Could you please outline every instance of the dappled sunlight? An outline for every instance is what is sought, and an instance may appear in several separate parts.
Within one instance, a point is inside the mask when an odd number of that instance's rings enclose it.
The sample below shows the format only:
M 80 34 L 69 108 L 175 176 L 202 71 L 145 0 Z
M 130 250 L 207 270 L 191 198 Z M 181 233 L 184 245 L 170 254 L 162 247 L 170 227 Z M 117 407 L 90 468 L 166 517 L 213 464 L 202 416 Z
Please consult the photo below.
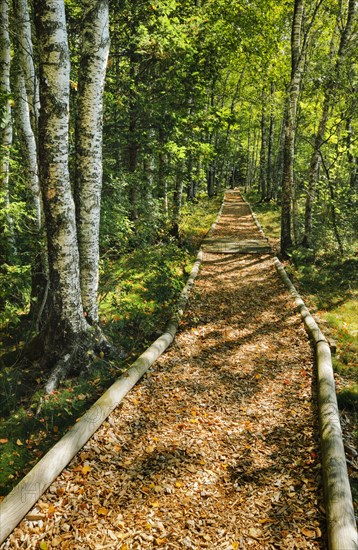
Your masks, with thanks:
M 207 254 L 176 340 L 95 434 L 42 500 L 44 506 L 58 506 L 66 520 L 56 522 L 47 521 L 47 532 L 55 537 L 61 530 L 63 521 L 76 531 L 80 549 L 99 540 L 109 540 L 111 531 L 119 532 L 127 548 L 223 548 L 268 548 L 325 548 L 317 417 L 314 402 L 313 354 L 304 329 L 289 297 L 276 274 L 270 256 Z M 220 231 L 241 231 L 241 219 L 234 216 L 239 194 L 232 192 L 229 218 L 224 210 Z M 239 203 L 240 214 L 245 213 L 245 231 L 257 231 L 243 204 Z M 67 498 L 59 500 L 59 490 L 65 486 Z M 27 533 L 35 528 L 27 521 Z

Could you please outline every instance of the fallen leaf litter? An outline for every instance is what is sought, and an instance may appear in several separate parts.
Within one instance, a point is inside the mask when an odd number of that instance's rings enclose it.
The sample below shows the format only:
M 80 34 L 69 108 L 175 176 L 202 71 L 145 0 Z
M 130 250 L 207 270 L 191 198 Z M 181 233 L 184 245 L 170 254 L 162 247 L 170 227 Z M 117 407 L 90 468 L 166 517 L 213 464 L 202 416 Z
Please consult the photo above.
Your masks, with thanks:
M 303 326 L 290 297 L 276 273 L 270 255 L 216 254 L 205 253 L 203 264 L 174 344 L 155 364 L 83 448 L 4 543 L 0 549 L 40 548 L 137 550 L 149 548 L 178 549 L 322 549 L 326 547 L 316 404 L 313 353 Z M 224 209 L 214 234 L 219 237 L 256 238 L 258 232 L 248 208 L 236 190 L 226 193 Z

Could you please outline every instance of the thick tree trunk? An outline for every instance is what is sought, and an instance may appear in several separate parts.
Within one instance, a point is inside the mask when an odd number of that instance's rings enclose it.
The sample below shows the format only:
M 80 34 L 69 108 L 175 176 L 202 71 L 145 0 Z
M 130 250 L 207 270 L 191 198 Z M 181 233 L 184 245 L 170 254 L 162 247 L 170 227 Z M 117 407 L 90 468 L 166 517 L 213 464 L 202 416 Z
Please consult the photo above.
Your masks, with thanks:
M 84 13 L 83 18 L 81 54 L 77 107 L 76 166 L 77 179 L 75 189 L 78 239 L 80 260 L 80 276 L 82 301 L 87 320 L 91 323 L 98 323 L 98 308 L 97 299 L 99 272 L 99 231 L 102 176 L 102 131 L 103 97 L 104 84 L 109 48 L 109 13 L 108 0 L 84 0 L 83 5 Z
M 41 38 L 40 47 L 40 97 L 41 105 L 39 121 L 39 171 L 47 233 L 50 283 L 49 296 L 49 316 L 43 330 L 45 354 L 52 358 L 66 357 L 64 351 L 73 349 L 87 330 L 88 326 L 84 317 L 80 290 L 79 261 L 76 227 L 75 208 L 71 190 L 68 163 L 69 95 L 70 64 L 67 37 L 64 2 L 56 0 L 35 0 L 35 17 L 38 34 Z
M 13 221 L 9 212 L 10 202 L 9 183 L 10 161 L 10 154 L 13 136 L 10 97 L 11 90 L 10 85 L 10 47 L 9 24 L 9 4 L 8 0 L 0 0 L 0 102 L 0 118 L 1 122 L 0 131 L 0 189 L 2 196 L 2 200 L 6 215 L 5 239 L 2 245 L 4 255 L 8 262 L 16 252 L 16 248 Z

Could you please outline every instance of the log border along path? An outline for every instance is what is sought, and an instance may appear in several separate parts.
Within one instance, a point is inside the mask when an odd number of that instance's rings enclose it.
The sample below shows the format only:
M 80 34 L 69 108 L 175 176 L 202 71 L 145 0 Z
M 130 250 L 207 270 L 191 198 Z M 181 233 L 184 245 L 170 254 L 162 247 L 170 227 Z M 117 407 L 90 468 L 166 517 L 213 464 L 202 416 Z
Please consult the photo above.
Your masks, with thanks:
M 91 549 L 112 548 L 124 550 L 151 548 L 267 549 L 326 548 L 352 550 L 357 548 L 353 510 L 347 489 L 339 439 L 339 421 L 331 393 L 333 379 L 327 378 L 327 345 L 294 289 L 290 288 L 309 331 L 316 333 L 323 461 L 323 479 L 327 495 L 323 502 L 314 356 L 298 314 L 292 309 L 292 299 L 274 268 L 267 250 L 252 250 L 257 246 L 265 246 L 250 211 L 237 190 L 226 192 L 223 212 L 215 232 L 219 243 L 231 243 L 226 252 L 213 250 L 213 240 L 199 255 L 178 307 L 182 311 L 203 255 L 203 265 L 174 345 L 163 356 L 159 357 L 172 341 L 182 312 L 175 314 L 165 332 L 102 397 L 0 504 L 1 542 L 8 535 L 31 507 L 36 504 L 0 548 L 62 548 Z M 238 251 L 245 240 L 251 248 Z M 143 376 L 141 382 L 123 399 L 127 392 Z M 328 515 L 328 534 L 326 530 L 325 507 Z M 275 260 L 283 279 L 282 266 Z

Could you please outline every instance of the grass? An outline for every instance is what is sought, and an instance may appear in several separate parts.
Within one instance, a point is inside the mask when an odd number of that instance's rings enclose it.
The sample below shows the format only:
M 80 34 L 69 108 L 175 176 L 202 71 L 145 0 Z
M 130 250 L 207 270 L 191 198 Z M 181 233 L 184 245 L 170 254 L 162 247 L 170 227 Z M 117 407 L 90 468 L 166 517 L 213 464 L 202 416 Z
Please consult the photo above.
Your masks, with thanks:
M 3 353 L 0 357 L 0 496 L 6 495 L 11 489 L 96 400 L 109 386 L 162 331 L 178 296 L 185 283 L 199 245 L 216 216 L 221 203 L 220 197 L 209 200 L 202 196 L 198 204 L 185 204 L 180 228 L 181 236 L 181 245 L 168 237 L 152 245 L 138 248 L 116 258 L 104 259 L 101 263 L 100 302 L 100 318 L 105 332 L 115 345 L 124 349 L 128 358 L 120 360 L 95 357 L 95 365 L 90 371 L 65 381 L 58 390 L 49 395 L 44 394 L 43 387 L 49 371 L 40 371 L 37 366 L 23 363 L 19 350 L 31 333 L 31 326 L 25 318 L 20 316 L 3 326 L 2 341 Z

